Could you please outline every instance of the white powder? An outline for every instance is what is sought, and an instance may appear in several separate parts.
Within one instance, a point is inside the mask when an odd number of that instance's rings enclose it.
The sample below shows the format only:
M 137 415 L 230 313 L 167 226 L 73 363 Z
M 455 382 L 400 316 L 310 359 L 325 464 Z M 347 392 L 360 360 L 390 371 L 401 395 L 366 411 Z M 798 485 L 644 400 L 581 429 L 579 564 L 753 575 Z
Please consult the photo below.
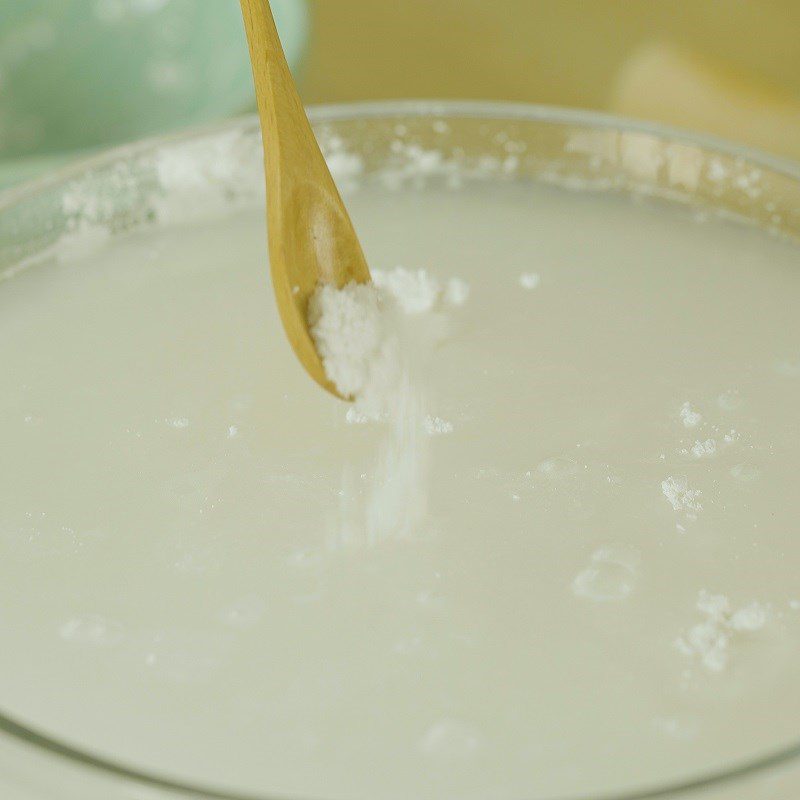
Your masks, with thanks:
M 699 499 L 702 494 L 700 490 L 690 488 L 688 484 L 688 480 L 686 476 L 668 476 L 661 484 L 662 492 L 667 500 L 671 505 L 674 511 L 679 512 L 687 511 L 690 512 L 696 512 L 702 510 L 702 505 Z
M 615 602 L 624 600 L 630 596 L 635 588 L 638 580 L 641 557 L 637 550 L 623 544 L 609 544 L 595 550 L 591 557 L 589 565 L 576 576 L 572 583 L 572 591 L 577 597 L 597 602 Z
M 464 280 L 457 278 L 451 278 L 447 283 L 445 290 L 444 298 L 446 303 L 453 306 L 462 306 L 468 300 L 470 289 L 469 284 Z
M 427 437 L 452 432 L 452 423 L 425 413 L 426 400 L 418 369 L 435 341 L 444 335 L 443 305 L 459 305 L 466 301 L 468 285 L 453 278 L 444 289 L 440 280 L 423 270 L 410 270 L 399 267 L 389 271 L 373 270 L 373 283 L 368 285 L 351 283 L 340 290 L 323 284 L 317 288 L 309 303 L 309 326 L 327 374 L 341 395 L 354 399 L 345 419 L 350 425 L 379 420 L 390 423 L 390 434 L 383 444 L 363 504 L 354 499 L 351 480 L 345 479 L 338 541 L 363 540 L 357 530 L 366 527 L 366 541 L 373 544 L 390 536 L 407 535 L 425 518 L 427 506 L 426 482 Z
M 342 194 L 348 194 L 358 188 L 359 181 L 364 171 L 364 162 L 360 155 L 342 150 L 336 150 L 326 153 L 325 157 L 329 168 L 336 181 L 337 187 Z
M 541 276 L 537 273 L 530 272 L 521 274 L 519 278 L 519 283 L 522 288 L 528 290 L 534 290 L 541 284 Z
M 705 589 L 698 593 L 697 610 L 705 617 L 702 621 L 689 628 L 687 632 L 675 641 L 675 645 L 684 655 L 697 659 L 708 672 L 721 673 L 729 663 L 731 645 L 738 635 L 755 632 L 762 629 L 767 623 L 769 618 L 769 608 L 762 603 L 754 602 L 733 612 L 729 599 L 725 596 L 712 594 Z
M 445 159 L 443 151 L 423 148 L 417 144 L 406 142 L 401 137 L 391 143 L 391 148 L 393 159 L 391 164 L 385 166 L 380 175 L 380 179 L 383 185 L 390 190 L 397 190 L 408 184 L 423 186 L 426 180 L 435 176 L 447 177 L 459 174 L 459 166 L 454 160 Z M 407 131 L 395 131 L 399 137 L 405 136 Z
M 381 296 L 376 286 L 351 283 L 341 289 L 328 285 L 319 285 L 311 299 L 308 314 L 311 331 L 328 377 L 343 396 L 357 399 L 361 411 L 369 416 L 379 416 L 383 410 L 382 404 L 391 387 L 399 361 L 396 342 L 387 329 L 386 320 L 381 310 Z
M 439 281 L 424 270 L 408 270 L 402 267 L 398 267 L 390 271 L 372 270 L 373 285 L 393 297 L 403 312 L 407 314 L 419 314 L 431 311 L 439 298 L 442 290 Z
M 424 396 L 405 375 L 396 396 L 389 407 L 390 434 L 379 449 L 374 475 L 367 488 L 364 519 L 367 544 L 374 545 L 386 539 L 412 536 L 424 521 L 427 515 L 428 493 L 428 447 L 423 428 L 424 412 Z
M 761 630 L 765 625 L 768 618 L 768 610 L 764 605 L 757 602 L 753 602 L 735 612 L 730 619 L 730 627 L 734 630 L 743 632 Z
M 425 428 L 427 435 L 441 435 L 451 433 L 454 429 L 453 423 L 438 417 L 429 415 L 425 419 Z
M 368 417 L 357 410 L 354 405 L 348 406 L 345 418 L 348 424 L 365 424 L 370 421 Z
M 686 428 L 692 428 L 696 427 L 701 423 L 703 418 L 701 413 L 691 407 L 691 405 L 688 401 L 683 403 L 679 411 L 679 417 Z
M 715 440 L 709 438 L 704 441 L 696 441 L 690 450 L 693 457 L 698 459 L 710 457 L 713 457 L 716 453 L 717 448 Z

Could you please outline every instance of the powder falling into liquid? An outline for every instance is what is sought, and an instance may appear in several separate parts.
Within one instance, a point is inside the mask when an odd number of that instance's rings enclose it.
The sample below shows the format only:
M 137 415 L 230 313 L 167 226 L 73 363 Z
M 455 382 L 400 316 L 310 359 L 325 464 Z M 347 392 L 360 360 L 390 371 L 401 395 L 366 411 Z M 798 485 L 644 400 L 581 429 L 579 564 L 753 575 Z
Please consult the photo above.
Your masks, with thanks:
M 464 282 L 453 278 L 445 285 L 425 271 L 398 267 L 390 271 L 372 270 L 373 284 L 350 284 L 340 289 L 327 285 L 319 285 L 309 303 L 309 326 L 327 374 L 340 393 L 355 400 L 345 419 L 351 424 L 388 420 L 391 430 L 380 451 L 364 508 L 355 508 L 351 489 L 342 489 L 344 528 L 360 527 L 362 516 L 368 542 L 373 544 L 388 537 L 408 535 L 424 520 L 427 509 L 427 437 L 451 432 L 453 424 L 426 413 L 427 399 L 420 383 L 419 366 L 432 344 L 443 337 L 447 326 L 441 311 L 443 305 L 459 305 L 466 301 L 470 287 Z M 352 530 L 342 532 L 347 542 L 358 537 Z

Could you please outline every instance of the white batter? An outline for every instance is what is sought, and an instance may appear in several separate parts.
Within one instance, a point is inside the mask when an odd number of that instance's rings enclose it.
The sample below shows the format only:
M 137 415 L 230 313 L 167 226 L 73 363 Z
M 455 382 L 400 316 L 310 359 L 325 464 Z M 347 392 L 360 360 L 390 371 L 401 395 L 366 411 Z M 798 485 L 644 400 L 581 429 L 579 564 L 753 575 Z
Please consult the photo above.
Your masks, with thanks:
M 800 734 L 796 677 L 800 646 L 800 500 L 796 480 L 800 463 L 800 251 L 757 231 L 712 219 L 699 224 L 686 209 L 519 183 L 467 183 L 461 190 L 366 187 L 348 200 L 372 267 L 424 269 L 445 284 L 457 277 L 461 302 L 448 313 L 448 328 L 421 366 L 426 503 L 407 525 L 368 536 L 368 506 L 388 474 L 397 474 L 390 424 L 364 421 L 309 381 L 283 338 L 268 284 L 261 210 L 200 226 L 131 236 L 79 261 L 35 266 L 0 285 L 0 643 L 0 707 L 76 745 L 172 776 L 256 793 L 327 798 L 542 798 L 656 783 L 715 768 L 786 743 Z

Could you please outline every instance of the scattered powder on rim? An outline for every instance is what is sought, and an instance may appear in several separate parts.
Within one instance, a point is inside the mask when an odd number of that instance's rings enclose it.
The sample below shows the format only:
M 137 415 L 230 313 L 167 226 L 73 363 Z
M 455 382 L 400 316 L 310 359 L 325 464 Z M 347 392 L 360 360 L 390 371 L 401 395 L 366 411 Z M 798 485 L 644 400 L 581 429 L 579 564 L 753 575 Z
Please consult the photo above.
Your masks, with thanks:
M 326 161 L 340 191 L 344 194 L 354 191 L 358 188 L 358 181 L 364 171 L 364 161 L 358 154 L 339 149 L 325 154 Z
M 726 595 L 716 595 L 702 589 L 698 595 L 696 607 L 704 619 L 690 628 L 686 633 L 675 641 L 675 647 L 686 656 L 696 658 L 708 672 L 720 673 L 726 668 L 729 661 L 731 644 L 736 636 L 761 630 L 769 621 L 769 607 L 756 601 L 734 611 Z
M 81 218 L 70 220 L 64 233 L 59 237 L 56 247 L 56 258 L 62 263 L 76 261 L 84 258 L 102 248 L 111 239 L 111 232 L 108 226 L 97 223 Z
M 441 301 L 450 306 L 463 306 L 469 297 L 470 287 L 467 282 L 459 278 L 450 278 L 443 287 L 440 281 L 423 269 L 411 270 L 399 266 L 390 271 L 372 270 L 373 284 L 390 298 L 405 313 L 410 315 L 427 313 L 434 310 Z
M 384 166 L 379 175 L 382 185 L 391 190 L 397 190 L 409 183 L 413 185 L 420 185 L 428 178 L 435 176 L 441 176 L 448 177 L 452 175 L 458 176 L 458 163 L 445 158 L 443 151 L 423 148 L 417 144 L 407 142 L 399 138 L 392 142 L 390 146 L 393 158 L 391 163 Z M 397 136 L 404 136 L 406 132 L 400 132 Z

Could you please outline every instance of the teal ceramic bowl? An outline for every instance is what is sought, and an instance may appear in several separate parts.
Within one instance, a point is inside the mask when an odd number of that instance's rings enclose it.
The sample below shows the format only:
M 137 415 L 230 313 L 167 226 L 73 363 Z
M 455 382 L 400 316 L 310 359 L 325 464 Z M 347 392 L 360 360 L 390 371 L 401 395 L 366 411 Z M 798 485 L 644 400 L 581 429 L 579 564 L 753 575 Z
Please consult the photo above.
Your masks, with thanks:
M 239 5 L 235 0 L 14 0 L 0 5 L 0 186 L 36 174 L 41 165 L 49 168 L 58 157 L 212 121 L 243 112 L 253 105 L 251 76 Z M 290 66 L 298 68 L 309 32 L 306 0 L 271 0 Z

